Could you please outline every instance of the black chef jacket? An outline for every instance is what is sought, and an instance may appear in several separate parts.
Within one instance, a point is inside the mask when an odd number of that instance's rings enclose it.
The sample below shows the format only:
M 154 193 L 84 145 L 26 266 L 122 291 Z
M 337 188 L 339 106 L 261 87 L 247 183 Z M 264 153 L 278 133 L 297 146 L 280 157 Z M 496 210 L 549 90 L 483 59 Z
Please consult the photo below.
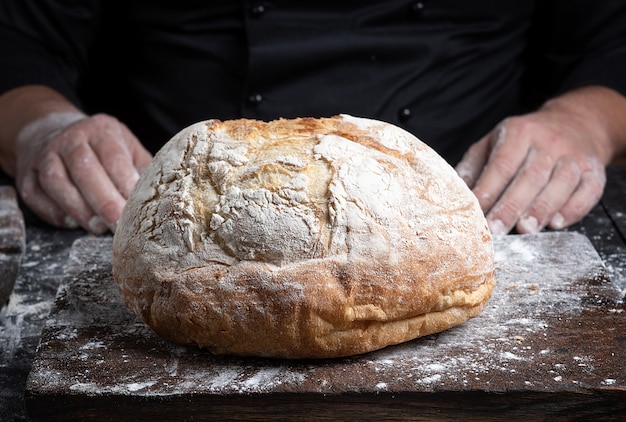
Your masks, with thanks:
M 603 84 L 626 94 L 626 1 L 599 0 L 592 3 L 580 0 L 413 0 L 277 0 L 273 1 L 227 0 L 0 0 L 0 93 L 23 84 L 48 84 L 90 112 L 107 112 L 123 120 L 153 152 L 184 126 L 209 118 L 228 119 L 242 117 L 265 119 L 302 116 L 328 116 L 341 113 L 381 119 L 404 127 L 432 146 L 452 163 L 458 161 L 466 149 L 506 116 L 526 111 L 545 99 L 562 91 L 590 84 Z

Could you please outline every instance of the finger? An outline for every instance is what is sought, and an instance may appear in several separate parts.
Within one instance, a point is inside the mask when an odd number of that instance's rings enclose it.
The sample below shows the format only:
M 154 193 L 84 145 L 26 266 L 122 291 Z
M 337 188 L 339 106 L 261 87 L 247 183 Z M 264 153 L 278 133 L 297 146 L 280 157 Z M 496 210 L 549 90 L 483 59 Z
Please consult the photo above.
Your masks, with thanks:
M 140 176 L 139 172 L 135 166 L 132 155 L 125 143 L 119 138 L 120 134 L 120 130 L 107 130 L 99 135 L 104 138 L 92 144 L 93 152 L 100 162 L 102 167 L 115 187 L 124 199 L 127 199 L 130 193 Z
M 38 179 L 38 174 L 34 171 L 29 171 L 22 177 L 18 177 L 17 187 L 21 197 L 25 204 L 38 216 L 44 221 L 52 225 L 72 229 L 78 228 L 79 226 L 76 220 L 68 215 L 48 196 L 40 185 Z
M 107 174 L 90 145 L 83 143 L 79 143 L 72 148 L 62 149 L 60 154 L 71 179 L 86 202 L 97 216 L 103 219 L 105 223 L 113 232 L 123 208 L 125 200 Z
M 530 149 L 524 161 L 517 174 L 500 198 L 487 215 L 487 220 L 493 234 L 506 234 L 515 226 L 521 216 L 530 206 L 532 202 L 539 194 L 547 184 L 550 179 L 553 167 L 552 161 L 548 155 L 544 154 L 538 154 L 535 149 Z
M 38 181 L 48 198 L 54 198 L 55 205 L 62 210 L 66 218 L 70 218 L 86 230 L 98 234 L 106 232 L 108 228 L 101 219 L 96 216 L 94 212 L 84 199 L 70 178 L 67 172 L 64 164 L 59 156 L 55 154 L 49 154 L 39 163 Z
M 577 162 L 572 159 L 564 159 L 558 161 L 553 171 L 549 182 L 534 200 L 529 208 L 520 218 L 516 226 L 518 233 L 536 233 L 542 230 L 565 204 L 580 183 L 581 171 Z
M 522 165 L 528 153 L 529 143 L 525 136 L 518 136 L 514 133 L 509 133 L 508 124 L 501 124 L 494 134 L 493 147 L 487 163 L 476 183 L 474 186 L 473 191 L 477 198 L 481 207 L 485 213 L 488 213 L 513 179 Z
M 139 178 L 141 172 L 149 163 L 152 157 L 130 130 L 122 123 L 108 116 L 98 115 L 93 119 L 100 119 L 98 123 L 105 128 L 98 133 L 97 139 L 91 143 L 92 147 L 110 178 L 124 199 L 127 199 Z
M 601 197 L 606 180 L 604 169 L 595 168 L 582 173 L 580 183 L 577 188 L 564 205 L 552 218 L 548 226 L 552 229 L 559 230 L 577 222 L 585 216 L 597 203 Z
M 131 140 L 131 145 L 130 149 L 134 165 L 137 170 L 141 174 L 146 167 L 151 163 L 152 159 L 152 155 L 135 136 L 127 127 L 126 125 L 122 124 L 121 129 L 125 138 Z
M 483 169 L 488 159 L 490 141 L 489 143 L 490 134 L 489 134 L 471 146 L 464 155 L 460 162 L 456 165 L 455 169 L 458 175 L 464 180 L 468 187 L 473 188 Z
M 133 151 L 133 160 L 138 171 L 141 175 L 143 172 L 153 160 L 153 156 L 141 145 Z

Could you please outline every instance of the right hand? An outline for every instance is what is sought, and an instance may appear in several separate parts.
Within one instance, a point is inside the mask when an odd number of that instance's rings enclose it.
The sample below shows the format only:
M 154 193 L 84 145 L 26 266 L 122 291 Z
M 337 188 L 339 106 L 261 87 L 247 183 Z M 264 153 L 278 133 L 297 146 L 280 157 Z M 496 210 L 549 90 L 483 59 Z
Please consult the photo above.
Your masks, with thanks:
M 53 225 L 66 228 L 75 228 L 79 226 L 92 233 L 101 234 L 109 230 L 114 232 L 125 203 L 141 172 L 150 162 L 152 157 L 125 125 L 109 115 L 100 114 L 80 118 L 69 125 L 51 130 L 44 123 L 42 131 L 28 130 L 28 136 L 19 136 L 16 146 L 16 183 L 22 199 L 29 208 L 45 221 Z

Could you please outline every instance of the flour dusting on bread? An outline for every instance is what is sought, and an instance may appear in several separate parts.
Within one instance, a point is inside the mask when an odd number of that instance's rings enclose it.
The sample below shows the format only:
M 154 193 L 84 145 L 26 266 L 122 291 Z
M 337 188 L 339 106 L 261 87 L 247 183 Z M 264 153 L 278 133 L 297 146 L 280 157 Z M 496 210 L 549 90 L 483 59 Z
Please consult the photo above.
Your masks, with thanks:
M 209 120 L 185 128 L 161 149 L 138 183 L 119 222 L 114 244 L 114 276 L 128 306 L 161 335 L 182 343 L 193 343 L 217 353 L 287 357 L 330 357 L 362 353 L 445 329 L 479 314 L 491 294 L 494 270 L 492 240 L 477 200 L 452 168 L 430 148 L 401 128 L 379 121 L 344 115 L 328 118 L 282 119 L 270 122 L 243 119 L 230 121 Z

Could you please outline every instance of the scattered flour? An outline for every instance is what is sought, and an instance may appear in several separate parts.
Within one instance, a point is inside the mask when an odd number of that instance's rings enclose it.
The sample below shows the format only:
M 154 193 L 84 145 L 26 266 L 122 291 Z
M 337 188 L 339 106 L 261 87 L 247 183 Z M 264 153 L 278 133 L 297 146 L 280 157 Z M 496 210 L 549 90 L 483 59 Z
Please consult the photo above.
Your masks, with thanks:
M 562 253 L 545 254 L 545 245 L 533 237 L 496 239 L 497 284 L 492 298 L 481 315 L 458 327 L 420 339 L 356 357 L 314 363 L 220 358 L 216 360 L 196 350 L 175 345 L 161 340 L 126 313 L 117 310 L 119 298 L 107 282 L 95 281 L 84 286 L 70 286 L 61 290 L 62 296 L 78 309 L 96 308 L 106 318 L 99 322 L 115 330 L 108 338 L 83 337 L 83 328 L 77 315 L 58 313 L 51 318 L 55 326 L 66 327 L 59 331 L 65 342 L 75 342 L 74 361 L 97 362 L 88 372 L 72 372 L 72 366 L 54 367 L 55 361 L 35 375 L 45 384 L 71 381 L 71 392 L 86 394 L 99 394 L 110 392 L 118 394 L 159 395 L 198 393 L 245 394 L 272 392 L 314 391 L 325 394 L 341 391 L 436 391 L 446 388 L 491 388 L 493 379 L 506 384 L 509 388 L 544 389 L 551 383 L 577 385 L 585 382 L 585 377 L 594 377 L 597 365 L 592 356 L 577 349 L 571 354 L 551 349 L 549 340 L 551 327 L 562 320 L 578 318 L 584 308 L 578 279 L 566 276 L 562 265 L 555 261 Z M 156 346 L 147 356 L 111 344 L 122 338 L 130 344 L 147 341 Z M 88 303 L 75 302 L 76 288 L 83 288 L 96 283 L 103 291 L 92 291 Z M 583 273 L 598 271 L 585 254 L 576 252 L 576 269 Z M 104 376 L 111 361 L 128 366 L 120 371 L 127 376 L 112 380 Z M 604 376 L 596 383 L 613 387 L 621 382 L 617 378 Z M 93 304 L 100 297 L 108 298 L 108 304 Z M 114 359 L 110 360 L 107 353 L 113 353 Z M 81 316 L 91 318 L 92 312 Z M 89 326 L 93 326 L 95 320 L 89 320 Z

